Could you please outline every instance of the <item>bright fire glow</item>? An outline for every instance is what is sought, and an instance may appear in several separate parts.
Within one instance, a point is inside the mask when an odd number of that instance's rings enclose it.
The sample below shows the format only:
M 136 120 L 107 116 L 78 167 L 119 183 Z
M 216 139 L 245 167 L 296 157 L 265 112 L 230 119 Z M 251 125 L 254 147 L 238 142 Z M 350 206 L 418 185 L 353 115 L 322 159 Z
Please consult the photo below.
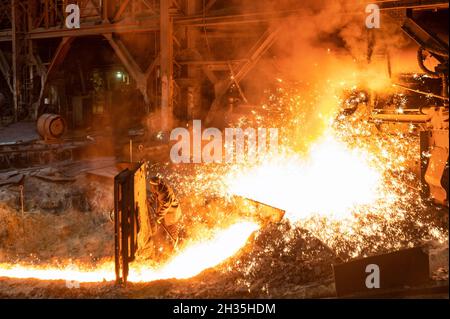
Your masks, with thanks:
M 285 210 L 288 218 L 294 222 L 300 219 L 319 214 L 341 218 L 348 217 L 354 206 L 373 203 L 377 198 L 377 191 L 382 180 L 381 172 L 370 166 L 366 158 L 369 154 L 357 149 L 350 149 L 330 135 L 313 145 L 308 158 L 301 158 L 295 155 L 289 156 L 283 155 L 272 157 L 268 160 L 255 167 L 230 174 L 228 181 L 230 194 L 239 195 L 251 199 Z
M 216 266 L 239 251 L 245 244 L 251 234 L 259 228 L 258 224 L 251 222 L 239 222 L 225 229 L 219 231 L 209 240 L 193 243 L 189 245 L 162 267 L 155 269 L 140 263 L 132 263 L 128 280 L 132 282 L 141 282 L 173 278 L 180 279 L 193 277 L 208 268 Z M 0 264 L 0 277 L 21 278 L 32 278 L 46 280 L 68 280 L 82 282 L 99 282 L 104 280 L 108 281 L 115 280 L 114 263 L 108 262 L 93 269 L 88 269 L 72 265 L 63 268 L 36 266 L 29 266 L 9 264 Z
M 152 272 L 138 264 L 132 265 L 129 280 L 137 282 L 172 278 L 183 279 L 192 277 L 198 274 L 205 269 L 216 266 L 223 261 L 237 253 L 245 244 L 250 235 L 260 227 L 254 222 L 240 222 L 220 232 L 211 240 L 196 243 L 188 247 L 180 254 L 176 256 L 163 267 Z

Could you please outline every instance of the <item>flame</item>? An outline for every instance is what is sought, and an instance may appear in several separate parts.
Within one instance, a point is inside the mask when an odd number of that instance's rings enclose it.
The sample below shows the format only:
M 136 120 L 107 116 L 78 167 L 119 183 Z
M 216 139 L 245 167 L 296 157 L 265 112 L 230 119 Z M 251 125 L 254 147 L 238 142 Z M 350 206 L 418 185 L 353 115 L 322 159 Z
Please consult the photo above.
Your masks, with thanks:
M 320 214 L 341 218 L 348 217 L 353 207 L 372 203 L 377 199 L 383 175 L 367 161 L 369 154 L 359 149 L 351 149 L 332 135 L 327 135 L 312 146 L 309 156 L 304 158 L 294 155 L 281 155 L 273 157 L 252 168 L 231 173 L 227 179 L 230 194 L 238 195 L 261 202 L 285 210 L 287 218 L 294 222 L 313 215 Z
M 199 242 L 188 247 L 180 254 L 176 256 L 163 267 L 152 272 L 138 264 L 132 265 L 129 280 L 137 282 L 148 281 L 171 278 L 184 279 L 192 277 L 198 274 L 205 269 L 213 267 L 230 257 L 236 254 L 244 245 L 251 234 L 259 228 L 258 224 L 251 222 L 240 222 L 218 233 L 212 240 Z
M 199 242 L 195 242 L 188 246 L 170 260 L 164 265 L 158 268 L 152 267 L 144 263 L 134 263 L 130 264 L 130 271 L 128 279 L 131 282 L 147 282 L 155 280 L 172 278 L 181 279 L 193 277 L 208 268 L 213 267 L 219 264 L 235 254 L 244 246 L 251 234 L 259 228 L 258 224 L 248 221 L 243 221 L 232 225 L 228 228 L 217 231 L 213 238 Z M 115 279 L 114 266 L 113 262 L 105 262 L 94 269 L 85 267 L 78 265 L 70 265 L 62 268 L 36 265 L 25 265 L 0 263 L 0 277 L 19 278 L 32 278 L 44 280 L 67 280 L 81 282 L 90 282 L 111 281 Z

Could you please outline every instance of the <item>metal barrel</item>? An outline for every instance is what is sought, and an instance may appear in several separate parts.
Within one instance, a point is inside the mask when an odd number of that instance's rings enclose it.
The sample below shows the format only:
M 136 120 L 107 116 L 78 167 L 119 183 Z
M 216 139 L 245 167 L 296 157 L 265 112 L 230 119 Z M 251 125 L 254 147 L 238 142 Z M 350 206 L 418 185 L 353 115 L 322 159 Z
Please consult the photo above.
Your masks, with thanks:
M 66 123 L 64 119 L 60 115 L 47 113 L 42 115 L 38 118 L 37 125 L 37 130 L 40 136 L 46 139 L 57 139 L 63 136 L 66 131 Z

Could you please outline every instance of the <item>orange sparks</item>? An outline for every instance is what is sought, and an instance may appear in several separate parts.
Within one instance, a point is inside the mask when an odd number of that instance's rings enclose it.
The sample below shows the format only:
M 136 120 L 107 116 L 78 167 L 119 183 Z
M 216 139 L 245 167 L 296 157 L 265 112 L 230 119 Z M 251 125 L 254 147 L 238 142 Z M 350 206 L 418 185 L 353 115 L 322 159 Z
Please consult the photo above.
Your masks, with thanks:
M 281 155 L 273 157 L 250 169 L 235 171 L 228 176 L 227 181 L 229 192 L 234 195 L 238 195 L 261 202 L 285 210 L 287 218 L 294 222 L 304 218 L 319 214 L 341 218 L 349 216 L 353 207 L 372 203 L 377 199 L 382 180 L 382 173 L 370 165 L 367 159 L 369 155 L 364 151 L 357 149 L 350 149 L 331 135 L 328 135 L 312 146 L 309 156 L 305 159 L 294 155 Z

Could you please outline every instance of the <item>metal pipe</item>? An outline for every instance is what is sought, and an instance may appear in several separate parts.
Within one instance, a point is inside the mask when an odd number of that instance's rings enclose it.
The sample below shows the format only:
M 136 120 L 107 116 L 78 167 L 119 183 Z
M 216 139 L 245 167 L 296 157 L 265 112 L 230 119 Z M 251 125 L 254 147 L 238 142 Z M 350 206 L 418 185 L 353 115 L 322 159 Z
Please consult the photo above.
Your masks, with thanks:
M 431 93 L 418 90 L 414 89 L 404 86 L 397 84 L 394 83 L 393 86 L 395 87 L 399 87 L 406 90 L 414 92 L 420 94 L 435 98 L 442 99 L 440 100 L 448 101 L 448 99 L 449 98 L 445 97 Z
M 377 120 L 395 122 L 407 122 L 424 123 L 430 120 L 431 119 L 431 115 L 410 114 L 373 114 L 370 119 Z

